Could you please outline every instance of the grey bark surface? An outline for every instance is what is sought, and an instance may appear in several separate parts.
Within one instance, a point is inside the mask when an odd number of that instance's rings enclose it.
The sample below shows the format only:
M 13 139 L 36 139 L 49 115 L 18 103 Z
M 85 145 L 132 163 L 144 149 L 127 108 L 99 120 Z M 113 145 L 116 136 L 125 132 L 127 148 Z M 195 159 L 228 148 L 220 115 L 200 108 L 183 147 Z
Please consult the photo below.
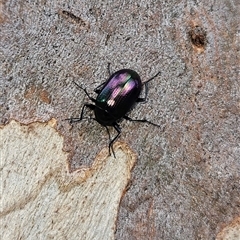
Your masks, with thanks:
M 124 68 L 134 69 L 145 81 L 161 70 L 161 75 L 149 84 L 148 101 L 144 104 L 137 104 L 129 116 L 140 119 L 145 118 L 162 126 L 158 128 L 145 124 L 121 121 L 122 131 L 120 140 L 125 142 L 137 154 L 138 159 L 132 173 L 130 184 L 120 203 L 115 235 L 115 239 L 214 239 L 224 226 L 240 216 L 240 87 L 239 68 L 240 30 L 239 26 L 240 6 L 239 1 L 197 1 L 193 0 L 183 1 L 64 1 L 0 1 L 0 85 L 1 89 L 0 108 L 0 120 L 2 125 L 14 119 L 24 123 L 40 122 L 55 118 L 58 122 L 57 130 L 64 136 L 64 150 L 71 153 L 71 169 L 75 169 L 84 166 L 90 166 L 97 153 L 108 144 L 108 136 L 104 128 L 95 122 L 86 120 L 71 127 L 64 119 L 79 116 L 83 104 L 89 99 L 73 84 L 73 80 L 87 88 L 90 93 L 100 84 L 108 78 L 107 64 L 111 62 L 111 72 Z

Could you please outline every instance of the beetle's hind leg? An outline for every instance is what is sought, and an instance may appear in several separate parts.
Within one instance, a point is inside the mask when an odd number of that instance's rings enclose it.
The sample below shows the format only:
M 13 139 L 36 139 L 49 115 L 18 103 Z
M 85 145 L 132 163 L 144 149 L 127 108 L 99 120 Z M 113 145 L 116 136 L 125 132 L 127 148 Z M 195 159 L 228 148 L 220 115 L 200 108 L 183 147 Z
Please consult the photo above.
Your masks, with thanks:
M 120 126 L 116 123 L 113 125 L 114 129 L 117 131 L 117 135 L 114 137 L 115 138 L 111 140 L 111 138 L 109 130 L 107 126 L 105 126 L 109 136 L 109 155 L 111 155 L 111 150 L 114 156 L 114 158 L 116 158 L 115 153 L 113 147 L 114 142 L 115 142 L 120 135 L 121 134 L 121 130 Z
M 86 111 L 84 111 L 86 107 L 92 110 L 94 110 L 96 106 L 92 104 L 84 104 L 82 108 L 80 118 L 74 118 L 64 119 L 67 120 L 71 123 L 70 124 L 82 121 L 85 117 L 84 116 L 84 112 Z
M 133 122 L 141 122 L 150 124 L 157 127 L 162 127 L 160 125 L 153 123 L 152 122 L 145 119 L 133 119 L 127 116 L 122 117 L 126 120 Z

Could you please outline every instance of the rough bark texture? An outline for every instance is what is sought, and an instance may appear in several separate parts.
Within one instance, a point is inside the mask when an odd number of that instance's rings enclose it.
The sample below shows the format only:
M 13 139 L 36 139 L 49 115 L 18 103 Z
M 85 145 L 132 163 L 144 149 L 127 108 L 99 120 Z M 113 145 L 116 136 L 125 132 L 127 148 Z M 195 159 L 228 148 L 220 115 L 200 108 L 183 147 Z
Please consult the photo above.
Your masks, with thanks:
M 122 130 L 121 140 L 126 142 L 138 157 L 127 192 L 122 199 L 119 209 L 115 235 L 115 239 L 213 239 L 218 235 L 220 240 L 222 229 L 232 222 L 239 227 L 240 206 L 240 106 L 239 50 L 240 34 L 239 24 L 240 6 L 238 0 L 202 1 L 191 0 L 179 1 L 67 1 L 18 1 L 6 0 L 0 2 L 0 47 L 1 123 L 5 124 L 13 118 L 23 123 L 41 122 L 54 118 L 58 121 L 57 130 L 64 136 L 64 150 L 71 152 L 71 169 L 91 166 L 95 157 L 100 150 L 108 145 L 108 136 L 104 128 L 92 121 L 84 121 L 71 127 L 64 119 L 79 115 L 83 104 L 87 99 L 82 91 L 76 90 L 73 80 L 86 87 L 90 93 L 108 77 L 107 65 L 110 61 L 112 71 L 124 68 L 136 69 L 144 82 L 160 70 L 162 75 L 149 84 L 149 95 L 147 104 L 138 104 L 129 115 L 133 118 L 146 118 L 163 126 L 158 128 L 144 124 L 121 122 Z

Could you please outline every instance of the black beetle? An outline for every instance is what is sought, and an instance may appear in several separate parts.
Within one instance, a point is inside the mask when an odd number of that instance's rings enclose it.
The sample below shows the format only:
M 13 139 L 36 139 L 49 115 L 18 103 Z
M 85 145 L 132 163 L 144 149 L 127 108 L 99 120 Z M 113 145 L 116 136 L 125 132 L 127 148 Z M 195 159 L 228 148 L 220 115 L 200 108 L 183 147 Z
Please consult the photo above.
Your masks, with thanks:
M 155 126 L 161 127 L 160 126 L 145 119 L 132 119 L 126 115 L 133 107 L 135 103 L 140 102 L 146 101 L 148 91 L 147 84 L 161 73 L 159 72 L 154 76 L 148 80 L 142 83 L 140 77 L 134 70 L 128 69 L 123 69 L 116 72 L 111 75 L 110 73 L 109 64 L 108 69 L 110 77 L 107 81 L 103 83 L 94 90 L 98 95 L 96 99 L 92 98 L 89 94 L 86 89 L 74 82 L 79 88 L 83 90 L 89 99 L 96 104 L 91 104 L 87 103 L 83 105 L 80 118 L 75 118 L 65 119 L 70 121 L 70 123 L 79 122 L 84 119 L 84 112 L 85 106 L 94 111 L 95 118 L 91 118 L 106 128 L 109 136 L 109 154 L 111 154 L 111 148 L 115 158 L 115 154 L 113 148 L 113 144 L 119 136 L 121 132 L 120 126 L 118 123 L 120 120 L 125 119 L 130 121 L 145 122 Z M 110 134 L 107 126 L 113 126 L 117 132 L 117 134 L 112 140 Z M 142 90 L 145 85 L 145 97 L 141 98 L 139 97 Z

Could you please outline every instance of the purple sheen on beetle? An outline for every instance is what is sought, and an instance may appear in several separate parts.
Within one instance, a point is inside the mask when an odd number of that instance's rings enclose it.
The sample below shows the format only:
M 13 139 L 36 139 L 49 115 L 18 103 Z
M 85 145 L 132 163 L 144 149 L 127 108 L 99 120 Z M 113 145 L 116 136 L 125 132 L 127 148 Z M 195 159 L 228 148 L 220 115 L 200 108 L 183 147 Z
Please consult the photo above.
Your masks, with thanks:
M 122 95 L 120 96 L 125 96 L 127 94 L 134 88 L 136 84 L 134 80 L 133 82 L 133 78 L 131 81 L 126 82 L 126 83 L 123 88 L 120 94 Z
M 98 106 L 95 110 L 95 115 L 96 119 L 100 124 L 108 126 L 113 124 L 116 121 L 122 118 L 132 107 L 138 98 L 142 89 L 142 84 L 141 80 L 139 76 L 135 71 L 128 69 L 123 69 L 110 76 L 110 77 L 103 86 L 98 95 L 96 99 L 96 105 Z
M 111 76 L 99 95 L 98 95 L 96 100 L 102 103 L 106 102 L 108 106 L 113 106 L 120 98 L 124 97 L 129 94 L 133 91 L 135 90 L 135 88 L 141 89 L 141 81 L 139 76 L 137 75 L 135 79 L 133 78 L 132 74 L 131 74 L 127 72 L 120 72 L 120 71 Z M 134 74 L 136 74 L 135 71 Z

